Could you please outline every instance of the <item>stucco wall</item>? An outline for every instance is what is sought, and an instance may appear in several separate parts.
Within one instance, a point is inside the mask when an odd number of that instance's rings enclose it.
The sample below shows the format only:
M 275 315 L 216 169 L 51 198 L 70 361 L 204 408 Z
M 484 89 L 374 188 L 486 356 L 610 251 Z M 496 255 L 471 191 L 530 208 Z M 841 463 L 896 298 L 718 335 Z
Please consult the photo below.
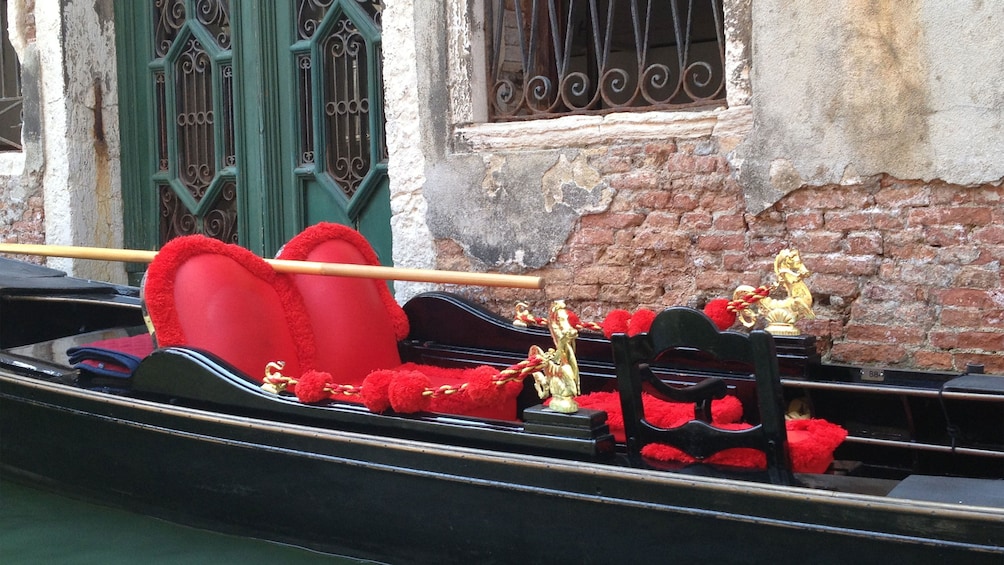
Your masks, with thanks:
M 112 0 L 74 0 L 43 2 L 16 0 L 8 4 L 15 46 L 23 66 L 22 76 L 25 104 L 25 139 L 21 171 L 14 166 L 1 171 L 0 186 L 6 187 L 0 198 L 5 204 L 1 231 L 6 239 L 64 245 L 122 247 L 122 218 L 114 31 Z M 126 281 L 124 266 L 118 263 L 52 258 L 46 263 L 76 276 L 122 283 Z M 27 25 L 35 31 L 29 34 L 22 33 Z
M 948 3 L 932 0 L 821 2 L 789 2 L 781 0 L 761 0 L 754 4 L 752 42 L 753 130 L 732 157 L 751 212 L 758 213 L 799 186 L 857 182 L 860 178 L 885 173 L 904 179 L 939 180 L 969 186 L 1004 180 L 1004 63 L 1004 36 L 997 32 L 1004 21 L 1000 3 L 969 0 Z

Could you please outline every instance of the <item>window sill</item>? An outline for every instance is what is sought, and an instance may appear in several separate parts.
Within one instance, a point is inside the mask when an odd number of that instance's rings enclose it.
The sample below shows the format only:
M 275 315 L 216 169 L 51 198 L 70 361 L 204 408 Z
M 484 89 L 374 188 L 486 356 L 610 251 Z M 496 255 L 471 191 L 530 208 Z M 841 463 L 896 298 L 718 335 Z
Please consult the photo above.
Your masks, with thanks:
M 456 150 L 462 152 L 475 152 L 499 150 L 539 150 L 658 140 L 715 137 L 743 137 L 752 127 L 752 111 L 748 105 L 734 108 L 721 107 L 709 110 L 664 112 L 628 112 L 603 115 L 580 115 L 555 118 L 498 123 L 487 123 L 458 126 L 454 128 L 453 142 Z

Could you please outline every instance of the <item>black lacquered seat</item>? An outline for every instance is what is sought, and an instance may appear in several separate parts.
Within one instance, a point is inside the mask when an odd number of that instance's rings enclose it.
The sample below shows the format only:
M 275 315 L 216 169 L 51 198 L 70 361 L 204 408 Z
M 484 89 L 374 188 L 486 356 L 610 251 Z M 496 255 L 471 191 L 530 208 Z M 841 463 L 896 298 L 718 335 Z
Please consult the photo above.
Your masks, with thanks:
M 753 331 L 749 335 L 730 331 L 720 332 L 706 315 L 692 308 L 674 307 L 658 313 L 649 332 L 630 337 L 625 334 L 615 334 L 612 338 L 618 385 L 623 413 L 628 453 L 634 462 L 641 463 L 643 447 L 651 442 L 673 446 L 700 461 L 726 449 L 737 448 L 753 448 L 765 453 L 769 481 L 776 484 L 794 484 L 788 448 L 777 356 L 772 336 L 764 331 Z M 746 429 L 726 430 L 710 425 L 710 400 L 725 395 L 725 383 L 713 376 L 693 387 L 677 388 L 666 384 L 653 375 L 649 365 L 665 352 L 680 348 L 701 350 L 722 362 L 743 363 L 753 368 L 761 423 Z M 679 402 L 696 402 L 695 418 L 678 427 L 661 428 L 646 420 L 642 398 L 643 387 L 650 393 L 664 400 Z

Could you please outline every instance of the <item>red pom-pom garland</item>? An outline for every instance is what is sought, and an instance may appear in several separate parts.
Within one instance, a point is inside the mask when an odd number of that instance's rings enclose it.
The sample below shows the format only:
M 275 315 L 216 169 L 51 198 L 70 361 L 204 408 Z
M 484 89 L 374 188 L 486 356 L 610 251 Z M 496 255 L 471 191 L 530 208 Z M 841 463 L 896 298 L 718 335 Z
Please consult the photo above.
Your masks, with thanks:
M 617 309 L 611 311 L 604 320 L 602 324 L 603 330 L 603 334 L 609 339 L 614 333 L 626 333 L 628 329 L 628 325 L 631 315 L 629 311 L 621 309 Z
M 391 407 L 388 390 L 391 382 L 396 374 L 395 370 L 379 370 L 371 373 L 363 380 L 361 396 L 364 405 L 371 411 L 377 413 L 383 413 Z
M 313 370 L 308 370 L 297 380 L 295 388 L 295 394 L 300 401 L 306 403 L 316 403 L 329 400 L 331 391 L 328 384 L 332 379 L 330 373 Z
M 736 315 L 735 311 L 729 308 L 730 302 L 726 299 L 720 298 L 709 301 L 704 309 L 704 313 L 714 322 L 718 329 L 723 331 L 729 329 L 736 322 Z
M 404 371 L 395 375 L 388 388 L 388 393 L 391 406 L 397 413 L 414 413 L 426 409 L 432 396 L 425 393 L 431 386 L 431 380 L 425 375 L 417 371 Z
M 634 313 L 634 314 L 629 321 L 627 331 L 628 335 L 632 336 L 648 332 L 656 316 L 654 311 L 646 309 L 640 309 Z

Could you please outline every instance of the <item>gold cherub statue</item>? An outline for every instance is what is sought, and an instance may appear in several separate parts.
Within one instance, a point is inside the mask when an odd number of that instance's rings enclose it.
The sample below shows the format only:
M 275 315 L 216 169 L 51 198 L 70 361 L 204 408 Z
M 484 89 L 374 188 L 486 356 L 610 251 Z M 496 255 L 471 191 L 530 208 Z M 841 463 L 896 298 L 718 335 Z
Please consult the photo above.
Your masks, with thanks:
M 548 318 L 548 326 L 556 347 L 545 352 L 536 345 L 530 347 L 530 355 L 539 357 L 544 363 L 544 370 L 533 373 L 534 385 L 541 399 L 552 397 L 548 407 L 556 412 L 575 413 L 579 407 L 574 398 L 580 394 L 579 371 L 575 354 L 575 341 L 579 333 L 569 322 L 567 309 L 563 301 L 559 300 L 552 303 Z
M 773 299 L 768 296 L 761 299 L 756 303 L 756 312 L 751 307 L 737 311 L 738 318 L 745 327 L 750 328 L 754 326 L 758 316 L 763 318 L 766 323 L 765 330 L 774 335 L 799 335 L 800 331 L 794 325 L 797 320 L 816 318 L 812 309 L 813 299 L 808 287 L 803 280 L 811 274 L 802 262 L 799 253 L 796 249 L 784 249 L 775 257 L 774 268 L 777 281 L 770 286 L 772 290 L 780 286 L 784 287 L 788 296 L 782 299 Z M 736 288 L 732 299 L 737 300 L 756 291 L 753 287 L 744 285 Z

